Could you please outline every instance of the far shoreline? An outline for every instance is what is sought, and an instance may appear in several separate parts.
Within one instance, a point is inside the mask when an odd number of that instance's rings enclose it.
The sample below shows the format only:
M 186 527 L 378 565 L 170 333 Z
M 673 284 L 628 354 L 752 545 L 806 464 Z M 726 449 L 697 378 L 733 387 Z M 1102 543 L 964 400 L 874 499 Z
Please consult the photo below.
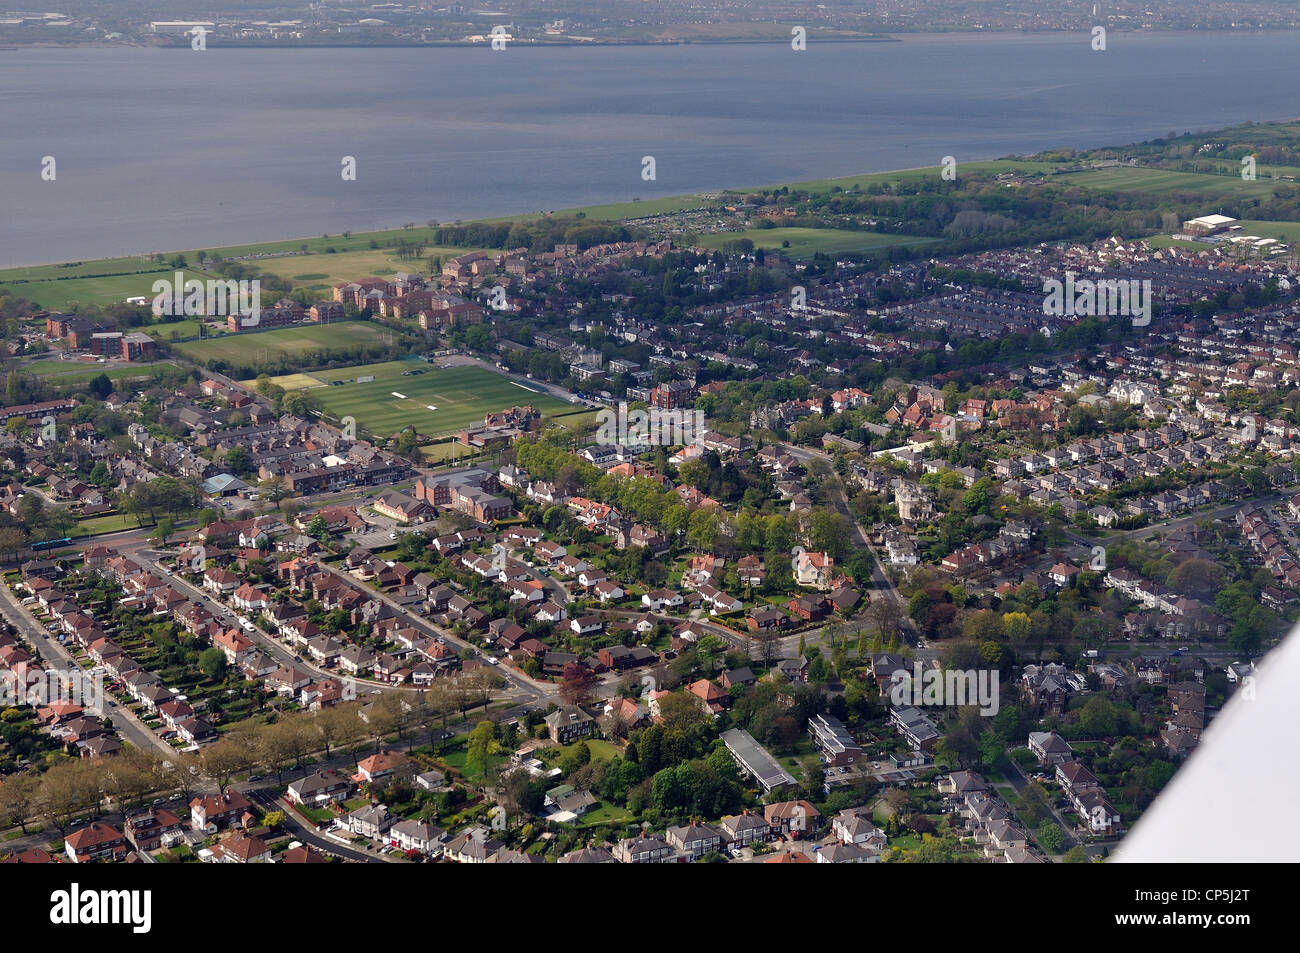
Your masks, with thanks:
M 1033 39 L 1090 36 L 1091 26 L 1074 29 L 1023 29 L 985 30 L 974 28 L 896 30 L 889 33 L 860 35 L 808 35 L 808 44 L 898 43 L 921 39 Z M 713 46 L 789 46 L 790 36 L 782 31 L 795 24 L 776 24 L 775 36 L 769 40 L 752 36 L 701 38 L 651 39 L 561 39 L 540 41 L 519 39 L 509 41 L 509 49 L 518 49 Z M 424 42 L 260 42 L 233 40 L 226 42 L 214 33 L 208 40 L 210 51 L 229 50 L 304 51 L 330 49 L 369 49 L 396 50 L 417 49 L 488 50 L 488 42 L 468 42 L 464 40 L 443 40 Z M 1108 36 L 1166 38 L 1184 36 L 1300 34 L 1300 27 L 1190 29 L 1183 27 L 1141 27 L 1107 26 Z M 156 43 L 134 40 L 130 41 L 89 41 L 67 42 L 39 41 L 9 45 L 12 41 L 0 41 L 0 52 L 20 52 L 32 49 L 100 49 L 189 51 L 188 42 Z

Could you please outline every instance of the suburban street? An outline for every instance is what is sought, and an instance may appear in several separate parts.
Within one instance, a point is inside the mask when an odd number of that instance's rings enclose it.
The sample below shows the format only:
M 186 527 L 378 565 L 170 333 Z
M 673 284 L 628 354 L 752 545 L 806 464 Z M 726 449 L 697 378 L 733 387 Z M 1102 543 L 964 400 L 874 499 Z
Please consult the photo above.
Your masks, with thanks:
M 70 669 L 81 668 L 67 650 L 18 600 L 6 584 L 0 587 L 0 611 L 9 622 L 19 629 L 46 662 L 59 664 Z M 176 751 L 159 737 L 132 712 L 117 702 L 105 687 L 104 698 L 105 706 L 104 717 L 109 719 L 122 737 L 131 744 L 142 749 L 152 748 L 168 757 L 175 757 Z

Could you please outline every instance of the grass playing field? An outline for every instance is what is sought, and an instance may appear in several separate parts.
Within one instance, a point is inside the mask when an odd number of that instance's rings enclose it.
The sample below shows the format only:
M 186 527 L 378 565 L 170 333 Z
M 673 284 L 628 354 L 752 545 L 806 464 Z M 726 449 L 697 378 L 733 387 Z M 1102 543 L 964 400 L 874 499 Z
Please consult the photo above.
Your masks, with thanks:
M 287 357 L 293 358 L 319 354 L 323 356 L 335 350 L 382 343 L 391 332 L 365 322 L 342 322 L 328 325 L 307 325 L 270 331 L 233 334 L 221 338 L 187 342 L 175 346 L 177 351 L 196 361 L 224 360 L 235 365 L 252 365 Z
M 52 379 L 61 385 L 83 380 L 87 381 L 102 374 L 113 380 L 151 377 L 155 368 L 166 366 L 175 367 L 171 362 L 142 363 L 127 367 L 106 368 L 94 362 L 49 360 L 31 361 L 22 365 L 22 370 L 42 378 Z
M 308 373 L 296 373 L 287 375 L 270 376 L 270 382 L 288 391 L 322 386 L 322 381 Z M 257 379 L 240 381 L 246 388 L 255 389 L 257 385 Z
M 1262 238 L 1274 238 L 1290 243 L 1300 241 L 1300 222 L 1290 221 L 1272 221 L 1243 219 L 1237 223 L 1241 229 L 1239 234 L 1256 236 Z
M 420 259 L 403 261 L 392 248 L 385 249 L 353 248 L 335 253 L 317 253 L 259 260 L 254 263 L 265 272 L 277 275 L 293 281 L 296 287 L 304 287 L 319 293 L 322 298 L 330 298 L 333 286 L 368 277 L 387 277 L 402 271 L 423 273 L 429 270 L 428 259 L 434 257 L 445 259 L 455 257 L 475 249 L 428 245 Z
M 328 413 L 338 418 L 353 416 L 361 428 L 384 438 L 411 425 L 420 433 L 432 437 L 451 433 L 482 422 L 484 414 L 530 403 L 546 416 L 574 408 L 563 401 L 512 381 L 508 378 L 476 366 L 437 368 L 417 360 L 363 365 L 311 373 L 323 384 L 311 392 L 321 399 Z M 374 375 L 374 380 L 357 384 L 356 378 Z M 403 376 L 402 371 L 424 371 L 425 373 Z M 330 385 L 333 380 L 347 383 Z
M 0 284 L 6 285 L 14 294 L 27 298 L 50 310 L 63 311 L 75 311 L 78 306 L 115 304 L 137 295 L 150 295 L 154 281 L 171 277 L 172 269 L 121 275 L 107 275 L 100 277 L 75 277 L 82 269 L 69 269 L 61 275 L 51 275 L 48 270 L 59 266 L 47 266 L 34 269 L 15 269 L 0 276 Z M 21 273 L 32 275 L 14 282 L 6 276 Z M 114 266 L 104 262 L 105 269 Z M 135 267 L 139 267 L 138 259 L 134 259 Z
M 937 240 L 931 239 L 892 235 L 875 232 L 840 229 L 821 229 L 798 227 L 764 229 L 758 228 L 734 232 L 723 232 L 704 235 L 699 238 L 699 245 L 711 248 L 721 248 L 729 242 L 744 238 L 752 240 L 757 248 L 779 250 L 793 258 L 810 257 L 817 253 L 830 254 L 878 249 L 883 247 L 919 245 Z

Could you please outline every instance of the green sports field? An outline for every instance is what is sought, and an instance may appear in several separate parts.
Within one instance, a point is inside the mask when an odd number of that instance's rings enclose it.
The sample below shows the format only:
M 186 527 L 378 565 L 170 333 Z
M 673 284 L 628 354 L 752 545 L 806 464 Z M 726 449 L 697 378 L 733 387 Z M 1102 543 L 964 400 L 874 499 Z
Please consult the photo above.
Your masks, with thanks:
M 49 359 L 32 361 L 22 365 L 22 369 L 41 378 L 50 379 L 62 385 L 91 379 L 104 373 L 110 380 L 147 378 L 151 377 L 156 367 L 175 367 L 171 362 L 147 363 L 136 364 L 129 367 L 119 367 L 107 368 L 94 362 L 74 361 L 64 361 Z
M 236 365 L 262 364 L 284 357 L 295 358 L 310 355 L 326 355 L 331 351 L 383 343 L 391 332 L 366 322 L 342 322 L 328 325 L 305 325 L 262 332 L 248 332 L 228 335 L 220 338 L 175 344 L 175 349 L 190 359 L 201 362 L 223 360 Z
M 410 426 L 430 437 L 448 434 L 482 422 L 484 414 L 530 403 L 546 416 L 575 409 L 563 401 L 476 366 L 438 368 L 418 360 L 362 365 L 310 373 L 322 383 L 310 392 L 321 399 L 329 415 L 339 418 L 352 415 L 362 429 L 383 438 Z M 356 378 L 374 375 L 374 381 L 356 383 Z M 402 371 L 424 371 L 425 373 L 403 376 Z M 346 383 L 332 385 L 331 380 Z

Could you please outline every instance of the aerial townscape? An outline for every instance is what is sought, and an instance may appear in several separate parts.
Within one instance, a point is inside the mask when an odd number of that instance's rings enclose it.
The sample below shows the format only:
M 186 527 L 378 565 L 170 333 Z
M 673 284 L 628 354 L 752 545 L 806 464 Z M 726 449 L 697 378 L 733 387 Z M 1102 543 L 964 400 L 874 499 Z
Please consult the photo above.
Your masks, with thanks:
M 423 939 L 435 915 L 406 900 L 414 877 L 466 878 L 497 864 L 632 865 L 807 865 L 852 864 L 947 904 L 934 925 L 956 934 L 976 906 L 1003 911 L 1012 889 L 1066 906 L 1073 928 L 1249 928 L 1283 895 L 1265 864 L 1300 861 L 1300 840 L 1288 822 L 1300 630 L 1300 126 L 1291 89 L 1300 10 L 1283 0 L 1075 3 L 1058 0 L 507 0 L 486 4 L 336 0 L 71 0 L 52 10 L 0 10 L 0 804 L 0 858 L 7 910 L 39 937 L 188 942 L 205 911 L 195 887 L 241 864 L 225 923 L 253 936 Z
M 1111 857 L 1300 611 L 1300 275 L 1290 236 L 1300 237 L 1300 126 L 1267 123 L 1119 148 L 969 164 L 954 182 L 933 169 L 693 196 L 601 217 L 581 211 L 279 243 L 0 272 L 6 364 L 0 437 L 4 707 L 0 715 L 0 803 L 8 863 L 1096 863 Z M 1273 171 L 1256 182 L 1214 173 L 1265 142 Z M 1044 301 L 1051 282 L 1069 282 L 1068 309 Z M 262 299 L 241 311 L 243 282 Z

